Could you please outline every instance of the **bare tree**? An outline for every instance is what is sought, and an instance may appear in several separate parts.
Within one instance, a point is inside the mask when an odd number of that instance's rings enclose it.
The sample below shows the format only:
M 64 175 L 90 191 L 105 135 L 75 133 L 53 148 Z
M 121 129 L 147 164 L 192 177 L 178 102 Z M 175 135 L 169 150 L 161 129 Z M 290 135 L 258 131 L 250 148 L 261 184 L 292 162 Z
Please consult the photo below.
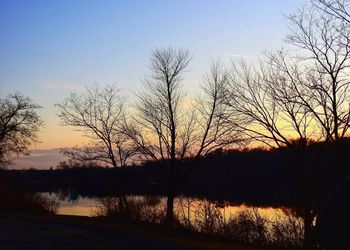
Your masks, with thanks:
M 182 80 L 191 59 L 189 51 L 181 49 L 167 48 L 153 50 L 150 66 L 151 74 L 145 81 L 145 87 L 138 96 L 138 102 L 136 106 L 136 114 L 133 122 L 128 124 L 127 133 L 137 146 L 144 157 L 161 163 L 166 178 L 167 188 L 167 209 L 166 218 L 168 223 L 173 220 L 173 204 L 179 188 L 186 178 L 193 170 L 183 168 L 181 164 L 183 159 L 187 157 L 199 158 L 217 148 L 226 146 L 238 141 L 238 133 L 234 133 L 234 126 L 229 126 L 225 106 L 223 100 L 224 87 L 227 77 L 218 64 L 213 65 L 210 73 L 205 78 L 205 82 L 203 86 L 204 94 L 196 103 L 189 104 L 182 90 Z
M 77 147 L 70 149 L 62 149 L 63 153 L 75 160 L 82 161 L 96 161 L 103 162 L 115 168 L 120 167 L 124 167 L 133 154 L 133 151 L 128 140 L 121 131 L 121 126 L 124 119 L 124 108 L 125 100 L 120 94 L 120 90 L 113 86 L 108 86 L 101 88 L 86 88 L 86 93 L 80 95 L 73 93 L 61 103 L 55 105 L 59 108 L 59 117 L 64 125 L 74 127 L 77 131 L 82 131 L 84 135 L 91 139 L 91 144 L 84 147 Z
M 231 93 L 229 105 L 249 120 L 252 124 L 247 129 L 250 135 L 255 135 L 255 139 L 263 139 L 264 143 L 273 141 L 274 146 L 289 145 L 293 136 L 286 130 L 293 130 L 295 138 L 310 138 L 328 141 L 336 141 L 347 136 L 349 128 L 350 112 L 349 74 L 350 44 L 349 27 L 342 21 L 328 14 L 317 8 L 311 8 L 302 10 L 289 18 L 290 24 L 290 34 L 287 38 L 288 42 L 301 49 L 297 56 L 291 57 L 283 51 L 267 55 L 267 63 L 262 63 L 258 69 L 248 66 L 244 63 L 235 63 L 231 80 Z
M 294 85 L 304 83 L 304 78 L 296 64 L 285 72 L 279 63 L 286 59 L 283 53 L 275 55 L 270 54 L 266 62 L 262 62 L 259 68 L 248 66 L 245 62 L 235 63 L 233 68 L 227 95 L 227 104 L 230 108 L 232 113 L 249 124 L 245 125 L 236 124 L 243 129 L 246 136 L 254 142 L 264 143 L 269 147 L 282 148 L 286 148 L 289 165 L 305 202 L 305 214 L 304 218 L 305 224 L 305 238 L 308 241 L 312 225 L 312 220 L 314 215 L 311 214 L 310 203 L 313 202 L 310 197 L 314 187 L 312 182 L 310 182 L 310 173 L 313 167 L 308 165 L 308 160 L 306 151 L 309 141 L 314 138 L 315 130 L 314 126 L 318 125 L 313 118 L 311 111 L 300 102 L 299 95 L 306 100 L 307 96 L 303 96 L 303 92 L 295 92 Z M 298 87 L 297 91 L 302 91 Z
M 318 183 L 319 186 L 327 187 L 330 191 L 332 188 L 332 181 L 329 177 L 337 171 L 337 155 L 338 147 L 343 138 L 349 136 L 350 106 L 349 78 L 350 46 L 350 31 L 348 10 L 349 6 L 349 1 L 343 0 L 313 0 L 313 5 L 309 8 L 305 8 L 289 18 L 291 31 L 287 39 L 289 43 L 299 48 L 299 73 L 300 78 L 296 82 L 289 77 L 289 81 L 298 102 L 304 106 L 312 117 L 314 122 L 318 127 L 318 134 L 322 135 L 321 140 L 328 142 L 335 142 L 333 152 L 327 156 L 331 164 L 328 168 L 322 169 L 322 164 L 315 161 L 307 165 L 316 165 L 317 171 L 321 172 L 315 180 L 323 180 L 322 184 Z M 304 198 L 305 202 L 304 223 L 304 234 L 306 246 L 312 242 L 312 221 L 319 208 L 316 201 L 312 197 L 312 192 L 318 191 L 316 185 L 310 189 L 310 182 L 304 179 Z M 289 73 L 291 68 L 289 63 L 284 60 L 276 60 L 276 64 L 285 72 Z
M 319 8 L 305 9 L 290 17 L 291 34 L 287 38 L 288 42 L 300 48 L 298 67 L 294 67 L 298 72 L 298 77 L 291 77 L 290 73 L 293 66 L 285 60 L 275 60 L 276 65 L 289 76 L 288 80 L 290 88 L 296 97 L 295 101 L 301 104 L 307 111 L 317 129 L 317 134 L 321 141 L 332 142 L 336 142 L 335 146 L 344 138 L 349 135 L 350 108 L 349 75 L 350 44 L 349 25 L 343 20 Z M 337 158 L 336 147 L 334 154 L 329 154 L 328 159 L 331 163 L 331 167 L 325 168 L 316 159 L 312 163 L 305 161 L 305 153 L 299 152 L 296 158 L 299 162 L 299 170 L 301 165 L 306 169 L 311 169 L 313 164 L 315 166 L 312 174 L 313 182 L 308 178 L 304 171 L 299 171 L 299 176 L 300 186 L 302 186 L 305 210 L 304 212 L 305 246 L 312 244 L 313 230 L 312 222 L 319 208 L 318 201 L 313 198 L 312 193 L 319 192 L 318 188 L 321 186 L 327 186 L 330 190 L 333 182 L 328 178 L 331 174 L 337 171 Z
M 56 105 L 59 110 L 59 117 L 64 125 L 71 126 L 78 130 L 83 132 L 85 136 L 91 139 L 91 144 L 84 147 L 76 147 L 68 149 L 62 149 L 62 152 L 74 160 L 83 163 L 87 161 L 107 164 L 115 168 L 121 168 L 117 179 L 119 191 L 120 204 L 127 213 L 128 206 L 126 198 L 124 194 L 124 169 L 135 152 L 129 140 L 121 130 L 123 122 L 125 118 L 124 109 L 125 99 L 120 94 L 120 90 L 113 86 L 108 86 L 101 88 L 86 88 L 86 93 L 80 95 L 73 93 L 61 103 Z
M 349 128 L 350 111 L 349 106 L 349 90 L 350 82 L 348 81 L 349 75 L 348 71 L 349 67 L 350 51 L 350 29 L 343 21 L 314 8 L 305 9 L 290 17 L 290 34 L 287 39 L 288 42 L 300 48 L 305 69 L 307 69 L 307 81 L 304 81 L 302 86 L 305 90 L 303 96 L 299 95 L 299 100 L 308 108 L 323 130 L 327 141 L 336 141 L 346 136 Z
M 231 115 L 238 117 L 240 121 L 246 121 L 235 125 L 244 130 L 246 137 L 256 142 L 260 142 L 270 147 L 275 147 L 290 146 L 295 140 L 299 140 L 306 137 L 306 128 L 308 124 L 305 120 L 305 111 L 296 103 L 292 102 L 293 98 L 292 93 L 289 92 L 286 85 L 280 80 L 284 80 L 279 70 L 273 67 L 269 64 L 262 62 L 258 68 L 252 66 L 243 61 L 233 62 L 231 74 L 226 94 L 226 104 L 229 106 Z
M 283 50 L 267 54 L 266 60 L 257 67 L 247 66 L 245 62 L 234 63 L 228 96 L 228 104 L 232 109 L 232 113 L 236 113 L 249 122 L 246 131 L 246 136 L 274 147 L 290 147 L 292 153 L 291 162 L 295 162 L 295 173 L 305 201 L 305 241 L 307 245 L 311 236 L 312 222 L 315 210 L 312 198 L 312 194 L 318 184 L 310 181 L 310 178 L 315 178 L 316 172 L 311 169 L 310 163 L 306 159 L 305 147 L 310 140 L 317 140 L 329 142 L 336 142 L 347 136 L 349 131 L 350 110 L 349 75 L 349 27 L 343 20 L 328 13 L 319 8 L 312 7 L 303 9 L 289 18 L 290 26 L 290 33 L 286 41 L 299 49 L 298 54 L 291 56 Z M 295 141 L 299 142 L 295 149 Z
M 189 136 L 179 136 L 180 131 L 185 125 L 182 118 L 183 114 L 181 105 L 183 101 L 183 94 L 181 91 L 181 84 L 184 73 L 191 59 L 188 50 L 177 50 L 170 48 L 168 49 L 157 49 L 153 51 L 150 64 L 151 76 L 145 79 L 145 89 L 138 95 L 137 112 L 133 126 L 128 128 L 128 134 L 140 149 L 144 157 L 150 158 L 155 161 L 161 161 L 164 166 L 162 168 L 166 176 L 167 188 L 167 210 L 166 217 L 168 222 L 173 221 L 173 206 L 178 178 L 178 158 L 180 154 L 184 156 L 183 152 L 190 142 L 185 140 L 190 137 L 191 129 L 185 129 Z M 182 142 L 179 141 L 182 137 Z M 182 148 L 180 151 L 180 144 Z
M 15 93 L 0 99 L 0 165 L 10 164 L 13 157 L 22 154 L 28 154 L 28 146 L 34 143 L 38 142 L 37 134 L 43 122 L 42 122 L 37 113 L 37 110 L 41 107 L 32 102 L 30 98 L 26 97 L 19 93 Z

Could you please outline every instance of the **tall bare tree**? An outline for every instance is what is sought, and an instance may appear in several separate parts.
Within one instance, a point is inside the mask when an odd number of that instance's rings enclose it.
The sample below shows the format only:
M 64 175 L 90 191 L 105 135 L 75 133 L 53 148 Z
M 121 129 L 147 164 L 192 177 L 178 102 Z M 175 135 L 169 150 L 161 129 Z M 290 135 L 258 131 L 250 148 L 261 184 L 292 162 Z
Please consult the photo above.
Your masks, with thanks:
M 288 148 L 286 157 L 289 157 L 289 164 L 293 173 L 306 203 L 311 202 L 310 193 L 314 190 L 310 187 L 314 184 L 310 182 L 310 174 L 311 166 L 307 166 L 306 150 L 308 142 L 314 138 L 316 124 L 309 109 L 304 106 L 299 100 L 299 95 L 293 87 L 296 84 L 304 83 L 304 77 L 300 73 L 299 68 L 295 65 L 286 72 L 280 65 L 275 63 L 276 60 L 286 59 L 282 52 L 279 54 L 271 54 L 266 58 L 266 62 L 263 62 L 257 67 L 250 66 L 243 62 L 234 63 L 228 88 L 227 97 L 227 105 L 231 108 L 231 113 L 243 120 L 248 124 L 236 124 L 244 130 L 245 136 L 255 142 L 263 143 L 269 147 L 280 148 Z M 308 203 L 305 207 L 306 212 L 304 217 L 305 225 L 305 233 L 307 240 L 312 224 L 312 217 L 310 207 Z M 300 96 L 306 99 L 307 97 L 300 92 Z
M 295 146 L 295 139 L 299 142 L 299 150 L 292 150 L 293 156 L 291 162 L 296 161 L 294 170 L 303 194 L 305 203 L 305 241 L 307 245 L 311 236 L 312 222 L 315 212 L 312 198 L 312 194 L 318 184 L 312 183 L 309 177 L 314 178 L 316 173 L 306 173 L 312 171 L 306 159 L 305 146 L 310 139 L 331 142 L 336 142 L 349 135 L 350 105 L 349 80 L 349 26 L 344 20 L 317 7 L 306 7 L 289 18 L 290 33 L 286 40 L 298 49 L 297 55 L 290 56 L 284 50 L 268 54 L 265 61 L 257 67 L 248 66 L 244 63 L 235 63 L 232 72 L 228 94 L 228 105 L 232 108 L 232 112 L 241 116 L 250 123 L 246 129 L 247 136 L 275 147 L 286 146 L 290 148 Z
M 218 148 L 227 146 L 238 141 L 238 133 L 229 122 L 223 100 L 224 96 L 224 86 L 227 81 L 227 76 L 222 70 L 219 64 L 213 64 L 210 73 L 205 77 L 203 87 L 203 96 L 194 103 L 189 104 L 182 89 L 182 80 L 191 59 L 189 51 L 181 49 L 167 48 L 153 50 L 150 62 L 151 75 L 146 79 L 144 88 L 138 96 L 138 102 L 136 106 L 136 114 L 132 123 L 127 125 L 127 133 L 137 146 L 144 157 L 161 163 L 165 175 L 167 186 L 167 205 L 166 220 L 170 223 L 173 219 L 173 212 L 174 200 L 181 185 L 189 174 L 193 172 L 193 168 L 189 169 L 184 169 L 181 163 L 184 158 L 189 157 L 199 158 Z
M 37 134 L 43 122 L 39 117 L 37 112 L 40 107 L 31 100 L 30 98 L 26 97 L 19 93 L 13 93 L 4 98 L 0 98 L 0 167 L 11 163 L 12 158 L 21 154 L 28 154 L 28 146 L 34 143 L 38 142 Z
M 323 12 L 316 8 L 305 9 L 290 17 L 290 34 L 287 38 L 288 42 L 301 49 L 301 57 L 304 61 L 302 65 L 307 72 L 307 78 L 299 88 L 304 88 L 303 95 L 298 96 L 300 102 L 309 109 L 315 119 L 321 127 L 325 135 L 325 140 L 330 141 L 336 141 L 346 136 L 349 129 L 350 114 L 349 101 L 350 94 L 349 89 L 350 84 L 349 80 L 350 44 L 350 27 L 342 20 Z
M 349 78 L 350 54 L 350 27 L 346 21 L 320 8 L 313 7 L 305 8 L 289 18 L 290 24 L 290 34 L 287 38 L 288 42 L 300 49 L 296 63 L 282 56 L 274 58 L 273 62 L 285 76 L 287 87 L 294 96 L 290 103 L 298 103 L 306 110 L 312 125 L 315 129 L 314 138 L 330 143 L 334 142 L 336 147 L 343 138 L 349 136 L 350 106 Z M 334 153 L 327 155 L 331 166 L 325 168 L 315 158 L 313 162 L 305 160 L 306 156 L 311 157 L 301 150 L 295 154 L 294 159 L 298 177 L 299 183 L 303 192 L 305 241 L 305 246 L 312 244 L 313 230 L 312 222 L 319 208 L 318 200 L 313 197 L 313 193 L 320 192 L 319 186 L 327 186 L 331 191 L 333 182 L 328 177 L 337 171 L 337 146 Z M 307 175 L 307 170 L 312 175 Z

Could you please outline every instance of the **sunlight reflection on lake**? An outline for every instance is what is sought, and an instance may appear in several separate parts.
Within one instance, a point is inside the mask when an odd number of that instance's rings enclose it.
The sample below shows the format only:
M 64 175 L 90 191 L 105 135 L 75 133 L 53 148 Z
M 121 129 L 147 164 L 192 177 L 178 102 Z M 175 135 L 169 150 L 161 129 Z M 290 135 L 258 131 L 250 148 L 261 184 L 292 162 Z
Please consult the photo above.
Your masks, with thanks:
M 99 203 L 97 199 L 93 198 L 89 198 L 78 196 L 73 199 L 71 197 L 63 195 L 60 193 L 48 193 L 44 192 L 46 193 L 40 193 L 41 195 L 57 202 L 58 202 L 58 208 L 56 213 L 62 215 L 88 216 L 94 216 L 97 209 L 99 207 Z
M 210 212 L 211 206 L 218 208 L 224 220 L 227 220 L 241 212 L 255 212 L 259 215 L 271 221 L 278 220 L 282 220 L 286 218 L 290 212 L 287 208 L 261 207 L 256 207 L 244 205 L 233 205 L 227 202 L 215 202 L 197 198 L 183 197 L 181 196 L 175 199 L 175 203 L 174 207 L 176 215 L 179 217 L 191 220 L 202 216 L 206 216 L 206 213 Z M 89 216 L 96 216 L 101 209 L 102 205 L 100 198 L 89 198 L 74 194 L 69 195 L 60 193 L 41 193 L 42 195 L 58 202 L 59 206 L 57 210 L 57 214 L 64 215 Z M 128 195 L 127 200 L 136 200 L 141 201 L 150 206 L 157 207 L 164 211 L 167 198 L 159 196 Z

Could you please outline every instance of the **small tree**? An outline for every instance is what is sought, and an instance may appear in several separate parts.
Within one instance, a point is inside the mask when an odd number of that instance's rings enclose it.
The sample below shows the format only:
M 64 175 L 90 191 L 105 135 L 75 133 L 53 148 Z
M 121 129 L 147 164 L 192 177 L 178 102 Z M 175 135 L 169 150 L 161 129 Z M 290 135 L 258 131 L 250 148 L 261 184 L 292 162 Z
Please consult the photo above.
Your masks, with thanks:
M 26 97 L 19 93 L 13 93 L 4 98 L 0 98 L 0 167 L 11 163 L 11 159 L 16 156 L 23 154 L 28 154 L 28 146 L 38 142 L 37 134 L 43 122 L 39 117 L 37 111 L 40 107 L 31 100 L 30 98 Z

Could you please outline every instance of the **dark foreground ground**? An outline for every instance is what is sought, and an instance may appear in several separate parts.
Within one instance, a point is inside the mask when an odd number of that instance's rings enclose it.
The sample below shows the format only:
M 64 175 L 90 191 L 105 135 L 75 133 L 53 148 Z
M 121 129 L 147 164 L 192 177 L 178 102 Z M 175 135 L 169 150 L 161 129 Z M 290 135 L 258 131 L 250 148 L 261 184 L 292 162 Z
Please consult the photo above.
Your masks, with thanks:
M 154 227 L 145 225 L 136 225 L 116 222 L 108 220 L 104 218 L 92 218 L 73 216 L 49 216 L 26 214 L 16 214 L 0 213 L 0 249 L 22 249 L 49 249 L 119 249 L 167 249 L 171 250 L 190 249 L 226 249 L 249 250 L 260 249 L 230 244 L 218 241 L 210 240 L 196 236 L 181 233 L 177 233 Z
M 0 214 L 0 249 L 170 249 L 179 250 L 184 248 L 180 247 L 164 242 L 152 239 L 132 231 L 119 228 L 110 228 L 108 224 L 103 223 L 85 218 L 62 216 L 45 216 Z

